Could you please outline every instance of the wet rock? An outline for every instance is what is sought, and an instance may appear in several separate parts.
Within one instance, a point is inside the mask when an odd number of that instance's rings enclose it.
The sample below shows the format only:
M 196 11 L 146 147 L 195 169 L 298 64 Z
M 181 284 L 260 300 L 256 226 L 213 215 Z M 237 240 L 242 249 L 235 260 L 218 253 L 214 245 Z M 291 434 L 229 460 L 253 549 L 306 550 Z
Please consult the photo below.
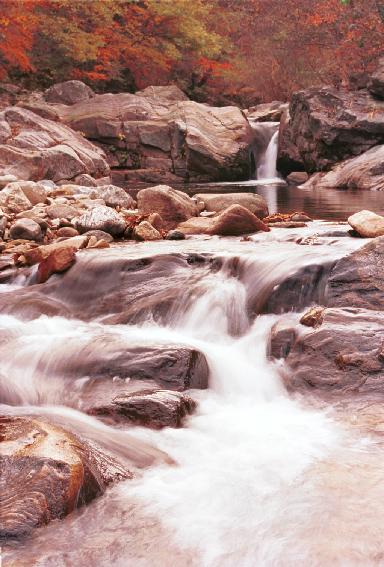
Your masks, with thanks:
M 323 322 L 320 326 L 298 335 L 286 350 L 286 363 L 289 370 L 285 376 L 285 382 L 288 389 L 295 391 L 328 392 L 338 395 L 348 392 L 372 393 L 384 393 L 384 362 L 380 357 L 384 336 L 384 313 L 352 308 L 336 309 L 327 308 L 323 312 Z M 272 332 L 272 344 L 275 339 Z M 277 348 L 272 345 L 271 351 Z
M 162 217 L 157 213 L 153 213 L 148 216 L 147 220 L 156 230 L 160 231 L 164 228 L 164 223 Z
M 38 263 L 47 258 L 53 252 L 66 248 L 71 248 L 77 250 L 83 248 L 87 245 L 88 241 L 88 237 L 84 236 L 75 236 L 77 237 L 67 238 L 65 240 L 47 245 L 40 246 L 36 248 L 30 249 L 24 252 L 25 260 L 28 265 L 32 265 Z
M 379 145 L 365 152 L 358 157 L 352 158 L 338 164 L 330 171 L 326 173 L 315 173 L 303 187 L 307 189 L 319 189 L 323 190 L 330 189 L 350 189 L 373 190 L 384 190 L 384 145 Z
M 368 84 L 368 88 L 371 93 L 376 97 L 380 99 L 384 99 L 384 58 L 381 58 L 377 69 L 375 73 L 373 73 Z
M 65 204 L 54 203 L 46 208 L 46 213 L 50 219 L 65 219 L 70 220 L 74 218 L 79 214 L 76 208 L 69 205 Z
M 291 162 L 297 161 L 297 153 L 304 164 L 306 172 L 312 172 L 326 170 L 336 163 L 346 159 L 360 155 L 374 146 L 384 143 L 384 102 L 374 99 L 367 90 L 362 90 L 353 92 L 342 88 L 338 89 L 330 87 L 315 87 L 295 93 L 292 97 L 289 110 L 290 118 L 280 138 L 278 165 L 280 170 L 281 163 L 291 158 Z
M 172 230 L 170 231 L 169 231 L 165 238 L 168 240 L 183 240 L 185 239 L 185 235 L 183 232 L 176 230 Z
M 19 107 L 8 107 L 0 113 L 0 175 L 12 174 L 24 180 L 51 179 L 56 182 L 71 179 L 83 173 L 88 173 L 95 177 L 100 177 L 109 174 L 109 167 L 106 161 L 104 152 L 98 147 L 88 141 L 80 134 L 62 124 L 41 117 L 34 113 Z
M 293 222 L 311 222 L 312 220 L 313 219 L 304 213 L 295 213 L 291 215 L 290 220 Z
M 189 396 L 183 393 L 166 390 L 143 390 L 132 393 L 121 394 L 113 399 L 110 404 L 96 407 L 87 412 L 93 415 L 107 417 L 118 421 L 129 422 L 139 425 L 149 427 L 155 429 L 160 429 L 166 427 L 172 427 L 176 428 L 181 427 L 186 416 L 192 413 L 196 406 L 196 402 Z
M 353 215 L 348 218 L 348 222 L 353 229 L 362 237 L 369 237 L 367 238 L 382 236 L 384 235 L 384 217 L 376 214 L 371 211 L 363 210 Z
M 239 236 L 260 231 L 270 231 L 269 227 L 256 216 L 247 209 L 239 205 L 232 205 L 213 218 L 201 217 L 195 218 L 179 224 L 177 230 L 187 235 L 200 234 L 227 236 Z
M 17 220 L 11 227 L 10 230 L 10 237 L 13 239 L 22 239 L 29 240 L 38 241 L 42 239 L 42 233 L 41 228 L 39 224 L 33 220 L 28 218 L 26 218 Z
M 297 171 L 299 172 L 292 172 L 287 176 L 286 180 L 288 184 L 289 185 L 298 186 L 303 184 L 308 181 L 309 177 L 308 173 L 301 171 Z
M 65 516 L 102 493 L 109 482 L 131 476 L 121 468 L 116 467 L 113 475 L 111 464 L 108 469 L 106 461 L 98 465 L 92 457 L 91 451 L 73 435 L 61 428 L 35 418 L 13 417 L 2 417 L 0 421 L 1 435 L 1 473 L 0 537 L 1 541 L 19 540 L 29 535 L 35 529 Z
M 89 237 L 94 236 L 99 240 L 103 240 L 108 243 L 110 243 L 114 241 L 113 236 L 112 236 L 108 233 L 102 230 L 90 230 L 86 232 L 85 231 L 84 235 Z
M 67 247 L 63 248 L 58 247 L 49 254 L 47 258 L 43 259 L 39 264 L 36 276 L 36 280 L 38 284 L 46 282 L 50 277 L 52 275 L 56 273 L 61 273 L 69 269 L 74 264 L 76 257 L 76 248 Z
M 26 196 L 20 187 L 18 183 L 11 183 L 3 189 L 0 193 L 0 206 L 5 213 L 20 213 L 32 208 L 32 204 Z
M 95 96 L 92 89 L 81 81 L 77 80 L 71 80 L 60 83 L 54 85 L 45 91 L 44 97 L 47 102 L 54 103 L 58 103 L 68 105 L 72 105 L 82 101 L 86 101 Z
M 175 190 L 170 187 L 163 185 L 156 186 L 144 189 L 138 192 L 137 197 L 139 214 L 144 215 L 150 214 L 154 212 L 158 213 L 164 221 L 164 227 L 168 229 L 176 228 L 177 224 L 199 214 L 195 201 L 183 192 Z
M 269 103 L 263 103 L 245 110 L 245 114 L 250 122 L 279 122 L 284 111 L 288 108 L 288 104 L 284 103 L 280 101 L 273 101 Z
M 261 219 L 268 215 L 268 207 L 264 197 L 250 193 L 238 193 L 216 194 L 206 194 L 202 193 L 194 195 L 194 198 L 204 203 L 204 207 L 207 211 L 214 212 L 221 212 L 223 211 L 232 205 L 240 205 L 248 210 Z
M 324 309 L 323 307 L 315 306 L 308 311 L 301 317 L 300 322 L 303 325 L 309 327 L 317 327 L 321 325 L 323 321 L 323 313 Z
M 292 322 L 286 322 L 281 320 L 274 324 L 271 330 L 270 338 L 267 350 L 269 357 L 276 359 L 284 359 L 287 357 L 297 338 L 297 332 L 294 326 L 292 326 Z
M 75 225 L 81 234 L 93 230 L 101 230 L 115 237 L 121 236 L 123 234 L 126 227 L 126 223 L 122 216 L 110 207 L 104 206 L 97 206 L 76 219 Z
M 384 237 L 379 237 L 353 253 L 337 261 L 330 274 L 327 286 L 326 304 L 330 306 L 341 307 L 351 306 L 361 308 L 382 310 L 384 303 Z
M 134 228 L 133 233 L 135 239 L 142 241 L 148 241 L 161 240 L 162 238 L 161 234 L 147 221 L 142 221 Z
M 267 225 L 273 228 L 283 228 L 290 229 L 301 228 L 306 226 L 306 223 L 301 221 L 283 221 L 279 222 L 267 223 L 269 224 Z
M 61 237 L 68 238 L 72 237 L 77 236 L 79 235 L 78 231 L 72 227 L 61 227 L 57 232 L 57 237 Z
M 112 207 L 117 207 L 117 206 L 129 209 L 131 208 L 135 208 L 136 204 L 133 198 L 123 189 L 119 187 L 112 185 L 106 185 L 104 186 L 97 186 L 97 192 L 98 196 L 104 200 L 106 205 Z

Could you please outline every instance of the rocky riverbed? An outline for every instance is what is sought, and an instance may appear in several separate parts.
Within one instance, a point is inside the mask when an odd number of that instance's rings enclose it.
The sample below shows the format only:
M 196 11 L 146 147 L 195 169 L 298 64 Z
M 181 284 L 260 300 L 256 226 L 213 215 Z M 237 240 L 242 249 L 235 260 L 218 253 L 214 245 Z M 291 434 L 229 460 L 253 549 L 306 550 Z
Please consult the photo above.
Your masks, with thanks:
M 327 187 L 384 188 L 381 147 L 383 119 L 379 70 L 366 88 L 357 93 L 319 89 L 296 94 L 288 109 L 279 103 L 243 112 L 234 108 L 213 109 L 190 101 L 174 87 L 153 87 L 137 94 L 97 95 L 77 81 L 54 86 L 45 93 L 18 93 L 0 116 L 0 232 L 0 377 L 1 481 L 0 532 L 5 566 L 137 565 L 167 567 L 171 562 L 180 566 L 326 565 L 381 566 L 384 551 L 378 527 L 381 523 L 382 401 L 384 370 L 383 331 L 384 209 L 359 210 L 335 223 L 312 219 L 306 210 L 275 211 L 261 194 L 243 191 L 182 191 L 177 180 L 216 181 L 245 177 L 254 169 L 254 122 L 280 119 L 280 164 L 296 183 L 306 180 L 303 191 L 327 191 Z M 132 178 L 145 184 L 137 192 L 128 187 Z

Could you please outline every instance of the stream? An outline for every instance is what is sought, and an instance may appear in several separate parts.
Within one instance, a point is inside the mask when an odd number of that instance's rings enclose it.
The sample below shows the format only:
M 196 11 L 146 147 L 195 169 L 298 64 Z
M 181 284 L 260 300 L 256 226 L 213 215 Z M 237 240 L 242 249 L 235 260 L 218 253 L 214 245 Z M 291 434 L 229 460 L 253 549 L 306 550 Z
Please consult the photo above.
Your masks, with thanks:
M 290 303 L 271 302 L 286 280 L 308 266 L 326 266 L 365 244 L 363 240 L 348 237 L 346 225 L 316 221 L 301 229 L 274 229 L 269 233 L 256 234 L 246 242 L 238 238 L 196 237 L 183 241 L 115 245 L 109 250 L 80 252 L 74 280 L 63 278 L 58 296 L 62 312 L 33 317 L 25 306 L 11 313 L 20 291 L 36 293 L 36 287 L 23 280 L 1 287 L 7 299 L 7 311 L 0 316 L 0 336 L 5 337 L 0 348 L 0 386 L 3 413 L 42 415 L 88 439 L 97 440 L 118 457 L 144 456 L 148 446 L 168 454 L 177 464 L 160 463 L 141 470 L 135 479 L 118 483 L 99 498 L 65 518 L 35 531 L 25 544 L 13 544 L 3 550 L 3 564 L 8 567 L 72 567 L 85 565 L 127 567 L 209 567 L 378 566 L 384 563 L 381 527 L 384 521 L 383 498 L 382 448 L 375 438 L 351 426 L 344 415 L 308 399 L 288 396 L 279 374 L 282 361 L 272 362 L 267 356 L 270 329 L 277 320 L 297 320 L 320 291 L 322 280 L 310 289 L 298 285 Z M 83 413 L 80 401 L 90 378 L 70 366 L 73 356 L 86 356 L 91 366 L 106 335 L 110 344 L 182 344 L 192 346 L 205 354 L 209 367 L 209 389 L 190 391 L 199 407 L 183 428 L 154 431 L 139 427 L 115 428 Z M 160 321 L 150 306 L 135 324 L 107 324 L 108 315 L 119 310 L 112 298 L 104 312 L 86 312 L 90 302 L 113 291 L 119 283 L 119 274 L 113 267 L 138 258 L 160 258 L 170 276 L 167 291 L 172 307 Z M 172 273 L 174 260 L 191 254 L 220 259 L 220 269 L 196 273 L 180 264 Z M 111 266 L 108 274 L 96 270 L 99 261 Z M 303 239 L 317 239 L 317 245 L 302 244 Z M 92 275 L 99 274 L 91 290 Z M 249 304 L 254 305 L 254 315 L 250 316 Z

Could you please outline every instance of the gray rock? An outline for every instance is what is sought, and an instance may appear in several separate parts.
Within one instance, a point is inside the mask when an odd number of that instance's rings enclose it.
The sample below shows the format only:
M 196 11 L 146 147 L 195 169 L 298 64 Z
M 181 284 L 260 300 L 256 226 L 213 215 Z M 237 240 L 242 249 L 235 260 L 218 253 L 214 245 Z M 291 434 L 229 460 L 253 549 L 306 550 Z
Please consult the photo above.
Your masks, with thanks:
M 115 237 L 121 236 L 124 232 L 126 227 L 126 223 L 122 216 L 117 213 L 116 211 L 109 207 L 105 206 L 97 206 L 76 219 L 76 228 L 82 234 L 92 230 L 101 230 L 110 234 Z
M 167 241 L 168 240 L 183 240 L 186 238 L 184 233 L 180 231 L 176 230 L 170 230 L 166 236 Z
M 59 83 L 54 85 L 45 91 L 44 97 L 47 102 L 54 103 L 59 103 L 67 105 L 72 105 L 79 102 L 86 101 L 93 97 L 94 93 L 92 89 L 81 81 L 77 80 L 72 80 Z
M 97 192 L 98 196 L 104 200 L 107 206 L 113 207 L 117 207 L 117 206 L 129 209 L 136 207 L 136 203 L 132 197 L 123 189 L 114 185 L 106 185 L 104 186 L 97 186 Z
M 41 226 L 34 220 L 27 218 L 17 220 L 11 227 L 10 230 L 10 237 L 13 239 L 23 239 L 37 241 L 41 240 L 42 236 Z

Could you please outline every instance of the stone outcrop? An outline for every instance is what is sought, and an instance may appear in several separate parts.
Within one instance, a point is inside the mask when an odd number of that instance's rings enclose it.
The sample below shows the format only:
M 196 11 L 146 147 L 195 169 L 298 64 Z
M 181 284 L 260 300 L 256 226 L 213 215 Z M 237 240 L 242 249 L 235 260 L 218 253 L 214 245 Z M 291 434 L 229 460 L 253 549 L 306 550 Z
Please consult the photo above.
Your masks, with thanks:
M 202 201 L 204 204 L 205 211 L 221 212 L 232 205 L 240 205 L 250 211 L 259 218 L 262 219 L 268 215 L 268 207 L 266 201 L 262 196 L 252 193 L 223 193 L 219 194 L 211 193 L 199 193 L 193 196 L 198 201 Z
M 292 97 L 290 104 L 289 113 L 290 118 L 281 127 L 279 146 L 278 169 L 284 173 L 297 170 L 296 164 L 302 162 L 307 172 L 327 170 L 338 162 L 362 154 L 374 146 L 384 143 L 384 102 L 373 98 L 369 91 L 363 90 L 354 92 L 329 87 L 317 88 L 317 87 L 295 93 Z
M 324 173 L 320 172 L 315 174 L 304 184 L 304 188 L 309 189 L 350 189 L 373 190 L 384 190 L 384 145 L 378 145 L 359 156 L 342 162 L 333 167 L 331 171 Z
M 260 104 L 245 110 L 245 114 L 248 120 L 252 122 L 279 122 L 281 118 L 283 113 L 287 110 L 289 104 L 279 101 L 273 101 L 269 103 Z
M 377 70 L 372 75 L 368 84 L 368 88 L 372 95 L 380 99 L 384 99 L 384 58 L 381 58 Z
M 285 384 L 289 390 L 294 391 L 321 393 L 344 394 L 348 392 L 371 393 L 384 393 L 384 357 L 383 352 L 384 330 L 384 313 L 352 308 L 328 308 L 322 311 L 322 321 L 314 327 L 305 331 L 295 327 L 290 329 L 277 326 L 272 330 L 271 347 L 272 354 L 285 357 L 287 370 L 284 374 Z
M 0 541 L 18 540 L 27 536 L 35 529 L 46 524 L 55 519 L 61 518 L 104 492 L 106 485 L 112 481 L 132 476 L 116 464 L 114 470 L 108 461 L 97 463 L 93 457 L 91 450 L 70 433 L 61 428 L 35 418 L 21 417 L 4 417 L 0 417 L 1 440 L 1 467 Z
M 142 93 L 132 94 L 125 93 L 97 95 L 91 99 L 69 106 L 56 107 L 62 121 L 74 129 L 83 132 L 88 139 L 98 142 L 107 152 L 109 164 L 119 172 L 120 183 L 125 175 L 120 172 L 127 172 L 127 179 L 138 179 L 157 182 L 160 178 L 171 180 L 175 179 L 216 180 L 247 179 L 250 171 L 250 146 L 252 139 L 252 130 L 242 111 L 235 107 L 212 107 L 187 100 L 172 88 L 166 87 L 159 97 L 159 87 L 149 88 Z
M 376 310 L 382 310 L 384 303 L 384 237 L 380 237 L 367 244 L 363 247 L 349 255 L 337 261 L 331 273 L 328 281 L 326 297 L 326 305 L 338 307 L 353 306 L 353 307 Z
M 87 173 L 97 178 L 109 174 L 109 167 L 103 151 L 88 141 L 80 134 L 63 125 L 41 117 L 31 111 L 18 107 L 8 107 L 0 113 L 0 175 L 15 174 L 19 179 L 30 180 L 51 179 L 56 182 L 75 178 L 79 174 Z

